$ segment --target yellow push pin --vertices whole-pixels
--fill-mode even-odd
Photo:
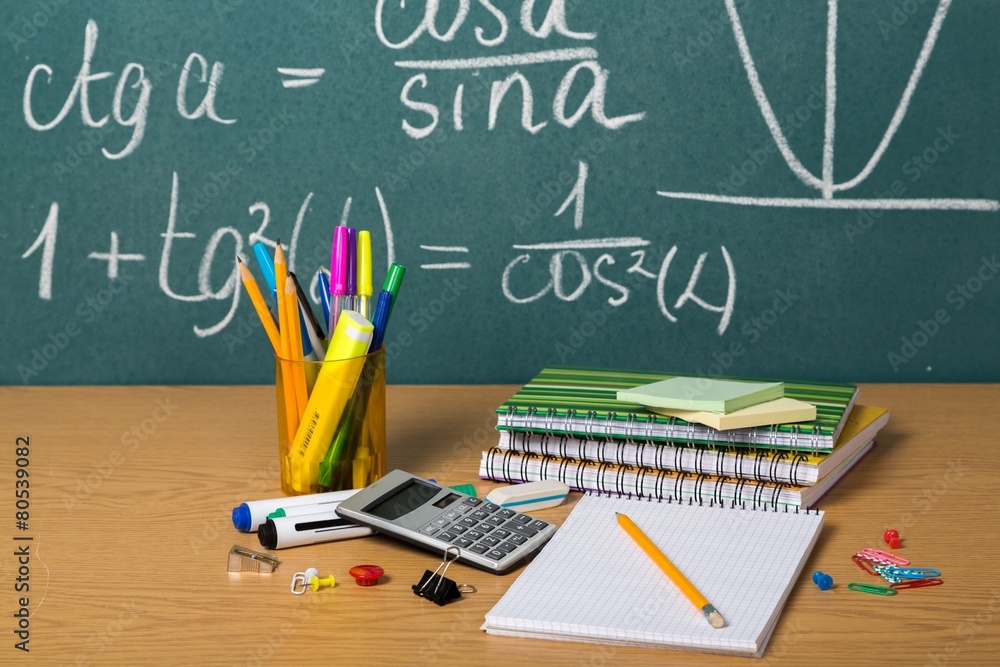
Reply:
[[[322,588],[335,586],[335,580],[333,575],[320,579],[318,570],[312,567],[302,572],[296,572],[293,576],[290,588],[292,593],[298,595],[303,595],[310,587],[314,592]]]
[[[314,592],[325,587],[335,587],[335,579],[332,574],[327,577],[323,578],[314,575],[309,578],[309,584]]]

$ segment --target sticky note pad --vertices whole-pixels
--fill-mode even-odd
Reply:
[[[617,392],[618,400],[639,403],[646,406],[675,409],[709,411],[719,413],[728,413],[768,401],[783,397],[784,391],[783,382],[750,382],[681,376]]]
[[[816,420],[816,406],[810,403],[789,398],[783,397],[724,414],[715,412],[686,410],[648,406],[649,411],[679,418],[687,422],[699,423],[720,430],[724,430],[809,421]]]

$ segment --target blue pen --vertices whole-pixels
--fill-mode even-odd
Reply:
[[[258,242],[253,245],[253,250],[260,270],[267,285],[271,290],[274,303],[277,304],[276,285],[275,271],[272,257],[268,253],[266,245],[262,242]]]
[[[318,270],[318,287],[320,295],[320,299],[325,322],[330,322],[330,284],[329,279],[323,270]],[[330,335],[332,336],[332,331]]]
[[[372,339],[369,348],[369,352],[374,352],[381,348],[383,342],[390,311],[392,299],[392,293],[386,290],[380,290],[373,317],[372,322],[374,329]]]

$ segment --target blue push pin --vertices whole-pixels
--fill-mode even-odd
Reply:
[[[823,573],[820,571],[813,572],[812,578],[813,582],[818,586],[820,590],[828,590],[832,588],[833,580],[831,576]]]

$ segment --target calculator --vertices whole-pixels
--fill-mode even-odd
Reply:
[[[458,549],[458,561],[498,574],[505,573],[538,551],[555,534],[556,526],[540,519],[440,486],[401,470],[393,470],[379,480],[340,503],[336,509],[337,514],[355,523],[369,527],[381,533],[441,554],[453,547]]]

